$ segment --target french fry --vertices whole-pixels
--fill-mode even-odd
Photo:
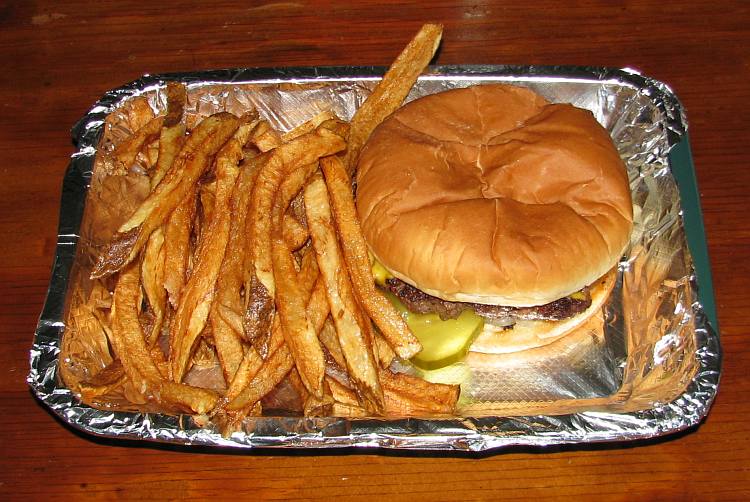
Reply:
[[[330,207],[327,190],[322,176],[316,175],[306,187],[304,192],[308,223],[321,274],[326,284],[327,295],[333,320],[349,374],[367,409],[375,413],[383,409],[383,396],[378,379],[376,364],[366,336],[360,325],[358,307],[339,247]]]
[[[163,285],[168,294],[168,298],[172,308],[177,308],[187,276],[187,272],[191,251],[190,245],[191,235],[196,209],[196,195],[193,191],[177,207],[168,218],[164,226],[164,266]]]
[[[185,135],[186,129],[183,124],[178,123],[170,127],[163,127],[160,132],[158,156],[155,168],[153,170],[150,180],[152,190],[158,185],[171,167],[185,141]]]
[[[261,152],[266,152],[278,147],[282,144],[281,135],[266,121],[262,119],[253,130],[249,141]]]
[[[334,400],[338,403],[350,406],[360,406],[356,393],[351,389],[344,385],[334,378],[326,376],[326,382],[328,385]]]
[[[140,267],[137,262],[129,265],[121,272],[115,289],[112,306],[112,333],[114,349],[122,364],[124,371],[136,388],[144,397],[168,404],[177,405],[194,413],[204,413],[213,407],[218,400],[218,396],[211,391],[182,384],[174,384],[164,380],[150,355],[143,336],[138,318],[141,294],[140,289]]]
[[[373,130],[387,117],[401,106],[419,76],[427,66],[434,55],[440,43],[442,32],[442,25],[434,24],[425,24],[394,61],[382,79],[365,101],[357,110],[351,122],[351,129],[348,139],[348,146],[344,161],[347,172],[351,175],[356,167],[360,152]]]
[[[437,384],[428,382],[420,378],[402,373],[396,373],[386,370],[380,370],[380,380],[384,390],[386,408],[386,412],[390,414],[399,414],[407,416],[427,413],[448,414],[455,413],[455,407],[460,390],[458,385]]]
[[[388,368],[392,363],[395,358],[395,353],[386,340],[378,332],[373,332],[372,337],[374,344],[373,348],[381,368]]]
[[[141,128],[132,136],[118,145],[114,150],[112,154],[116,168],[123,171],[127,171],[134,163],[139,152],[143,150],[144,146],[158,138],[161,129],[165,118],[164,116],[159,116],[152,119]]]
[[[230,204],[231,219],[226,249],[216,282],[215,298],[209,317],[214,334],[217,354],[227,383],[231,382],[243,359],[244,353],[242,345],[243,331],[243,302],[241,295],[245,246],[245,219],[247,214],[249,197],[260,165],[264,162],[263,155],[242,161],[241,171],[234,187]]]
[[[323,397],[322,383],[324,372],[323,352],[309,318],[306,314],[304,293],[296,279],[294,260],[288,247],[284,241],[281,227],[284,213],[295,192],[287,199],[278,195],[271,214],[273,228],[272,235],[272,254],[273,274],[276,279],[276,287],[275,302],[280,319],[285,340],[302,380],[310,394],[319,398]]]
[[[309,234],[307,230],[295,217],[290,214],[285,214],[283,222],[283,228],[282,228],[284,239],[291,250],[295,251],[301,248],[309,239]]]
[[[294,365],[294,360],[286,345],[282,345],[279,349],[272,353],[240,394],[226,405],[226,409],[231,412],[241,410],[259,401],[275,387],[284,378]]]
[[[203,329],[213,300],[214,287],[224,255],[229,235],[230,220],[229,205],[233,188],[239,173],[238,164],[243,154],[242,147],[247,140],[251,129],[251,124],[243,124],[219,151],[216,160],[216,172],[217,182],[215,208],[212,212],[214,216],[204,231],[207,237],[202,239],[196,255],[194,268],[172,322],[170,337],[171,349],[170,356],[173,381],[181,382],[187,368],[189,359],[199,335]]]
[[[249,228],[246,230],[251,240],[248,260],[250,260],[257,276],[270,295],[274,297],[275,289],[271,258],[271,223],[267,215],[271,213],[274,197],[285,176],[302,166],[317,162],[318,158],[338,152],[345,148],[345,143],[341,137],[325,128],[319,127],[312,132],[301,136],[273,150],[268,162],[262,167],[254,187],[247,220]]]
[[[185,86],[181,83],[171,81],[167,83],[165,91],[167,103],[167,111],[164,122],[164,127],[167,128],[173,127],[181,122],[184,113],[184,109],[187,98],[187,91]]]
[[[152,233],[146,245],[141,266],[141,273],[143,288],[154,315],[153,329],[147,336],[147,342],[150,348],[155,345],[159,337],[165,316],[167,293],[163,286],[164,278],[164,235],[160,228]]]
[[[281,135],[281,142],[288,142],[302,135],[310,132],[326,121],[331,120],[339,120],[335,113],[330,110],[326,110],[321,112],[312,118],[288,132]]]
[[[208,166],[209,161],[239,126],[239,118],[227,113],[219,113],[203,120],[192,133],[169,171],[162,181],[138,208],[127,222],[122,225],[93,268],[91,278],[103,277],[115,272],[134,259],[143,246],[153,230],[160,226],[174,209],[194,188],[194,184]]]
[[[319,268],[317,262],[315,253],[312,248],[307,248],[302,257],[300,268],[297,278],[301,288],[304,297],[309,298],[311,294],[319,276]]]
[[[328,353],[337,365],[342,368],[346,368],[346,363],[336,331],[336,329],[330,317],[327,318],[318,334],[319,339]]]
[[[339,158],[330,156],[323,158],[320,162],[328,187],[336,225],[341,236],[340,240],[346,264],[351,276],[352,284],[358,299],[367,313],[371,317],[395,352],[402,358],[409,359],[421,351],[421,345],[417,339],[410,331],[404,320],[396,309],[375,286],[371,271],[367,246],[358,221],[349,179]]]
[[[186,99],[186,90],[184,85],[173,82],[169,82],[166,89],[167,101],[167,111],[159,137],[158,146],[158,155],[156,164],[151,175],[150,181],[152,190],[158,185],[171,167],[185,140],[186,127],[181,123]]]

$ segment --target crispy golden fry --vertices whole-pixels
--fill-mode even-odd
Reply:
[[[305,311],[305,303],[304,294],[296,278],[294,260],[289,249],[284,242],[281,230],[281,222],[285,208],[277,199],[271,216],[274,221],[272,239],[273,272],[276,279],[276,305],[285,339],[304,384],[312,395],[322,398],[322,381],[325,369],[322,349],[312,325]]]
[[[221,364],[226,382],[231,383],[243,359],[243,349],[241,340],[244,336],[243,318],[244,304],[241,295],[244,274],[243,270],[245,247],[245,222],[251,190],[257,176],[259,167],[265,162],[266,156],[261,155],[244,161],[240,167],[240,173],[233,189],[229,210],[232,215],[226,249],[216,282],[215,299],[212,305],[210,316],[211,325],[214,333],[217,355]]]
[[[278,147],[282,144],[281,135],[266,121],[262,119],[256,126],[252,132],[249,142],[255,146],[262,152],[266,152]]]
[[[245,245],[244,224],[247,211],[247,203],[257,171],[257,158],[244,163],[240,166],[241,170],[232,193],[229,210],[232,215],[226,249],[216,282],[215,298],[209,316],[214,335],[216,350],[226,382],[231,382],[243,359],[243,349],[241,341],[243,335],[241,290],[243,274],[242,268]]]
[[[278,350],[272,353],[259,370],[240,394],[226,405],[226,409],[230,411],[235,411],[240,410],[259,401],[261,399],[278,385],[294,366],[294,360],[286,345],[282,345]]]
[[[191,234],[196,208],[196,195],[193,191],[185,200],[181,202],[168,218],[164,228],[164,265],[163,286],[168,294],[168,298],[172,308],[177,308],[187,276],[187,271],[191,253]]]
[[[378,332],[372,331],[372,339],[374,342],[373,348],[381,368],[388,368],[392,363],[396,356],[393,350],[385,339]]]
[[[242,147],[246,142],[251,130],[251,124],[243,124],[219,151],[216,160],[216,187],[215,207],[212,213],[215,217],[211,219],[203,233],[208,237],[201,240],[196,256],[193,271],[187,284],[172,323],[170,335],[171,350],[170,356],[173,381],[180,382],[186,372],[189,360],[197,339],[204,327],[213,300],[214,286],[217,279],[228,241],[231,215],[229,211],[230,199],[234,185],[239,174],[238,164],[243,154]]]
[[[345,261],[350,274],[355,293],[362,306],[373,320],[396,353],[404,359],[409,359],[421,350],[421,344],[411,332],[398,311],[376,287],[372,276],[367,246],[358,221],[349,179],[340,160],[336,156],[324,157],[320,162],[330,194],[336,225],[341,236],[341,243]]]
[[[459,385],[451,385],[431,383],[417,377],[401,373],[396,373],[386,370],[380,370],[380,380],[384,390],[387,414],[413,415],[427,413],[450,414],[454,413],[460,390]]]
[[[199,216],[201,223],[199,228],[203,230],[213,218],[213,214],[216,202],[217,179],[212,180],[212,181],[200,183],[198,191],[199,209],[200,207]],[[199,232],[199,237],[204,236],[203,231]]]
[[[158,139],[148,144],[143,150],[146,158],[146,163],[145,168],[150,171],[156,164],[158,160],[159,144],[159,140]]]
[[[252,378],[256,376],[265,362],[253,347],[249,347],[245,350],[243,358],[231,381],[224,395],[212,412],[212,415],[222,414],[226,409],[227,405],[235,399],[245,390]],[[280,331],[278,336],[281,338]],[[241,405],[238,409],[242,409]]]
[[[176,405],[196,413],[204,413],[214,406],[218,399],[214,392],[181,384],[177,385],[164,380],[152,359],[142,334],[138,317],[141,293],[140,289],[139,264],[133,263],[121,271],[115,290],[112,307],[112,329],[114,349],[122,364],[124,370],[135,387],[144,397],[168,404]]]
[[[330,310],[326,295],[325,281],[319,276],[313,288],[306,306],[306,313],[316,333],[322,329],[329,314]]]
[[[115,165],[118,170],[126,171],[133,165],[138,154],[148,144],[158,138],[161,129],[164,122],[164,116],[159,116],[152,119],[142,127],[132,136],[118,145],[114,150],[112,154]]]
[[[319,269],[315,253],[313,249],[307,248],[302,257],[300,269],[297,278],[304,296],[308,299],[311,295],[314,287],[319,276]]]
[[[128,378],[124,371],[121,361],[118,359],[108,365],[91,378],[81,381],[78,387],[81,396],[84,401],[94,401],[97,397],[105,395],[124,385]]]
[[[180,123],[182,119],[187,98],[187,92],[185,86],[179,82],[168,82],[166,87],[167,111],[164,122],[164,128],[170,128]]]
[[[209,161],[239,126],[239,118],[227,113],[219,113],[203,120],[190,136],[172,167],[162,181],[139,207],[126,223],[122,225],[92,270],[92,278],[101,277],[115,272],[134,259],[143,246],[153,230],[160,226],[174,209],[181,203],[194,187],[195,182],[208,166]]]
[[[321,274],[325,281],[330,308],[349,375],[368,410],[377,412],[383,409],[383,394],[379,384],[376,364],[366,335],[361,328],[359,310],[339,247],[326,187],[322,177],[318,173],[305,188],[305,205],[307,212],[307,219]]]
[[[301,136],[273,150],[267,163],[262,167],[254,187],[250,208],[247,219],[250,247],[248,259],[254,267],[255,273],[272,297],[275,290],[271,259],[271,225],[268,216],[271,212],[275,195],[285,176],[301,167],[317,162],[318,158],[343,150],[345,143],[341,137],[324,128],[319,127],[312,132]]]
[[[179,123],[170,127],[165,127],[161,129],[159,139],[159,150],[156,165],[151,175],[150,182],[152,191],[159,184],[171,167],[175,160],[186,139],[185,135],[186,129],[184,124]]]
[[[360,406],[344,404],[342,403],[334,402],[334,403],[331,409],[331,416],[335,417],[352,418],[363,418],[367,416],[367,412]]]
[[[249,271],[249,280],[245,285],[245,300],[246,304],[243,318],[244,338],[254,346],[261,356],[265,358],[268,354],[266,345],[268,338],[268,334],[275,311],[275,306],[273,297],[269,294],[266,288],[252,271]]]
[[[339,342],[335,327],[330,317],[328,317],[318,335],[320,341],[334,361],[340,368],[346,368],[346,361]]]
[[[281,135],[281,142],[288,142],[302,135],[310,132],[323,123],[329,120],[339,120],[335,113],[330,110],[326,110],[321,112],[309,120],[291,130]]]
[[[290,214],[285,214],[283,222],[283,230],[284,239],[291,250],[295,251],[299,249],[308,241],[309,235],[308,231],[295,217]]]
[[[145,294],[154,315],[154,321],[152,331],[147,334],[147,343],[151,348],[156,344],[163,324],[166,309],[167,293],[164,287],[164,259],[165,255],[164,248],[164,234],[159,227],[151,235],[145,247],[141,269],[141,278]]]
[[[354,171],[360,152],[373,130],[387,117],[401,106],[417,79],[427,66],[438,48],[442,34],[442,25],[432,24],[425,24],[396,59],[371,94],[357,110],[351,122],[351,129],[348,139],[348,147],[344,160],[344,164],[350,176]]]
[[[356,393],[351,389],[344,385],[334,378],[326,376],[326,382],[328,385],[334,400],[338,403],[351,406],[360,406]]]
[[[303,410],[304,416],[330,416],[334,402],[334,399],[328,386],[326,381],[324,379],[323,386],[324,391],[322,397],[318,397],[311,395],[306,396],[303,406]]]
[[[142,333],[139,318],[139,311],[141,290],[140,285],[140,276],[138,264],[133,264],[121,271],[114,291],[111,315],[112,319],[113,350],[122,363],[125,372],[135,387],[145,397],[149,397],[161,380],[161,376],[151,358]]]

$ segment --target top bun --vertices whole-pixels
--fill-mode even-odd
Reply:
[[[513,86],[492,84],[452,90],[423,97],[400,108],[373,132],[359,159],[357,185],[357,206],[364,234],[373,254],[393,275],[431,295],[447,300],[513,306],[543,305],[579,290],[607,272],[618,260],[629,241],[632,224],[632,203],[626,170],[607,132],[588,111],[565,104],[551,104],[530,90]]]

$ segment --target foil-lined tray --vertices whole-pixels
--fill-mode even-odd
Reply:
[[[38,398],[69,425],[96,435],[184,444],[242,447],[363,447],[479,451],[513,445],[541,446],[650,438],[694,427],[707,414],[719,386],[721,354],[706,247],[687,137],[687,120],[678,99],[666,85],[630,70],[575,67],[444,66],[430,68],[419,80],[408,99],[452,88],[485,83],[501,82],[530,87],[553,102],[568,102],[587,109],[608,129],[628,169],[634,204],[634,231],[630,246],[619,264],[618,283],[595,332],[584,345],[581,340],[563,339],[544,357],[534,359],[533,364],[512,364],[476,376],[462,390],[461,415],[452,418],[354,419],[331,417],[248,417],[241,430],[224,438],[216,428],[192,417],[143,412],[102,410],[85,405],[63,384],[60,373],[61,346],[82,243],[82,221],[107,116],[133,96],[148,96],[155,109],[163,105],[162,85],[169,79],[187,84],[194,117],[222,110],[238,111],[252,104],[279,129],[288,130],[326,108],[348,120],[385,70],[373,67],[245,69],[149,76],[107,93],[72,130],[76,148],[64,179],[58,240],[50,287],[31,351],[31,370],[27,380]]]

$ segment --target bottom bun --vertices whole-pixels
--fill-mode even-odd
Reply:
[[[472,366],[476,363],[490,363],[494,355],[510,354],[546,346],[564,337],[575,333],[589,325],[588,321],[593,317],[597,316],[601,317],[602,308],[609,297],[616,281],[616,268],[614,268],[591,285],[591,304],[588,309],[570,318],[559,321],[519,321],[510,329],[505,329],[485,323],[485,328],[477,337],[471,346],[467,358],[467,363]]]

